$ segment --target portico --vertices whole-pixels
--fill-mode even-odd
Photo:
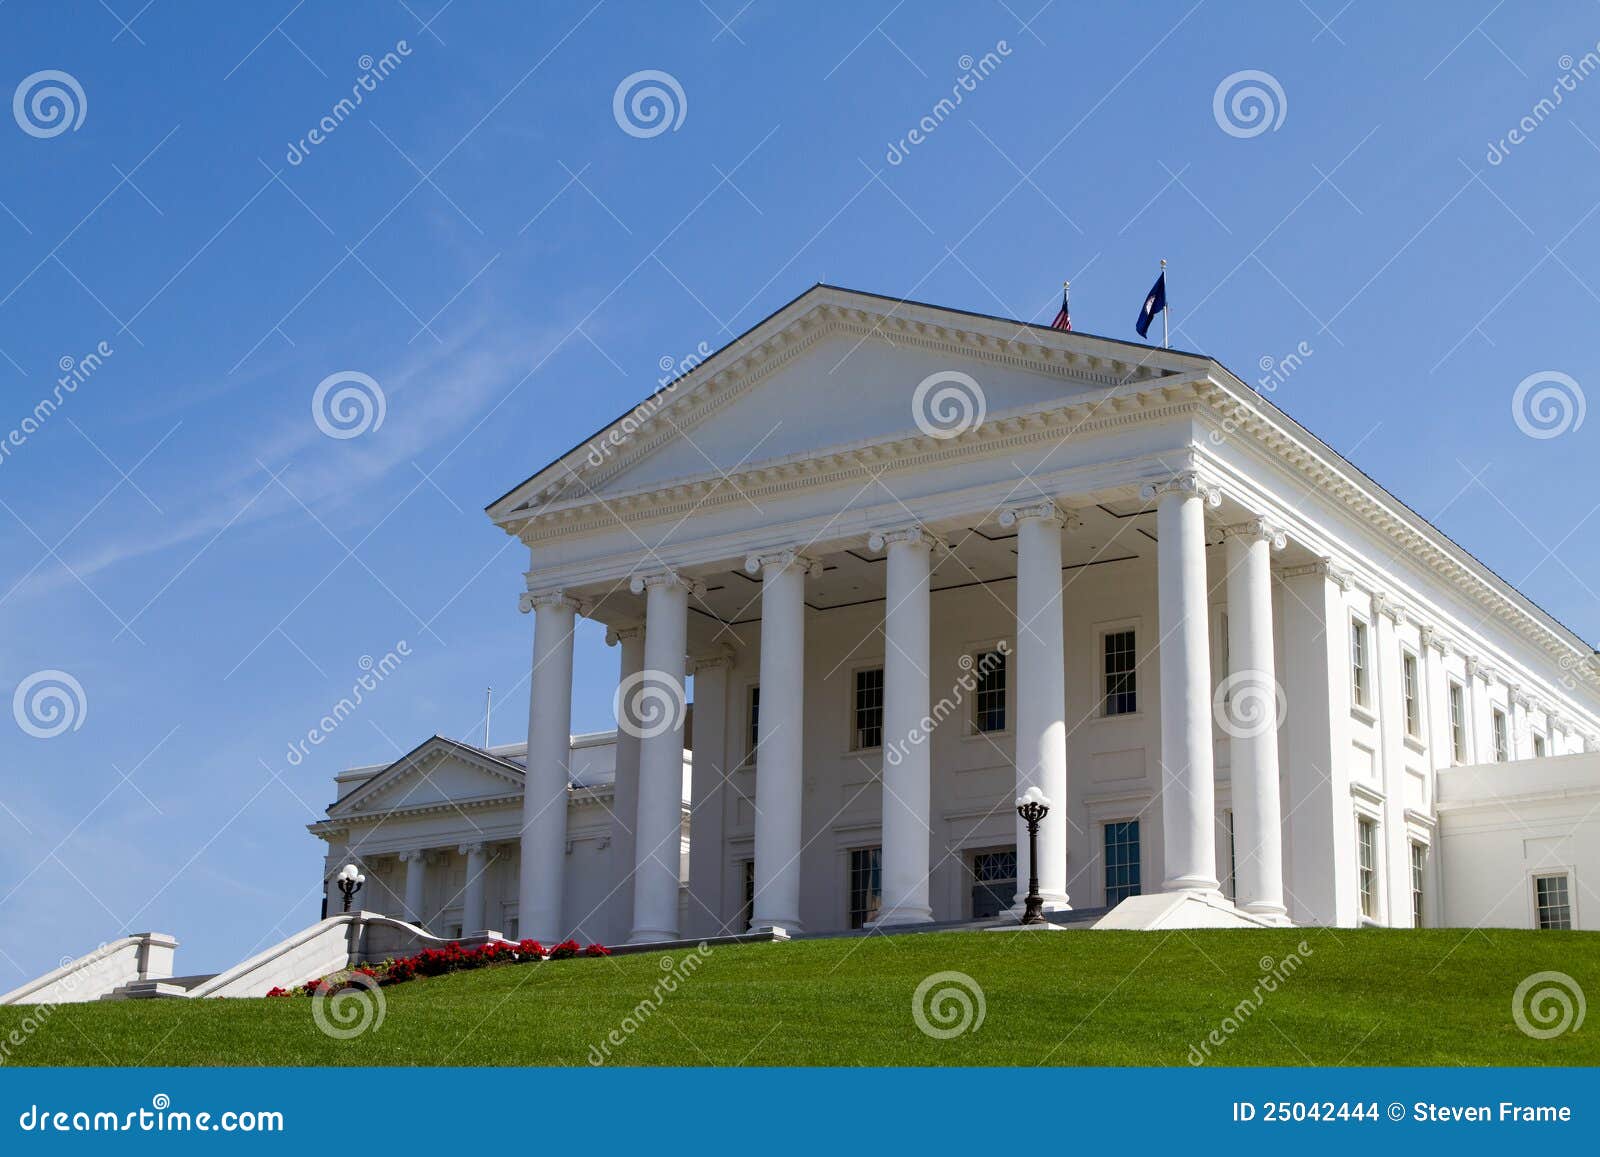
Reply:
[[[1018,912],[1031,864],[1012,800],[1036,786],[1053,802],[1038,836],[1040,889],[1048,909],[1117,907],[1137,926],[1396,922],[1430,846],[1432,777],[1453,734],[1486,746],[1502,709],[1507,732],[1570,720],[1563,743],[1594,730],[1595,676],[1585,655],[1577,691],[1550,674],[1582,647],[1389,497],[1353,480],[1340,459],[1209,359],[817,287],[490,506],[489,515],[531,551],[522,608],[535,617],[521,881],[524,934],[553,939],[572,921],[562,904],[574,626],[581,616],[603,623],[619,651],[618,722],[637,754],[619,754],[616,837],[632,843],[615,883],[631,893],[629,938],[639,943],[726,932],[900,927]],[[688,811],[689,879],[678,872],[682,821],[676,789],[692,698],[694,764]],[[1382,830],[1364,862],[1369,814]]]

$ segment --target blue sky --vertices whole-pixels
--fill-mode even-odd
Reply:
[[[523,737],[531,622],[515,610],[526,557],[482,515],[482,507],[650,391],[663,361],[724,342],[817,280],[1047,323],[1070,276],[1076,328],[1126,339],[1162,256],[1169,258],[1175,344],[1211,353],[1247,379],[1304,344],[1303,365],[1275,391],[1275,401],[1587,639],[1600,637],[1593,460],[1599,420],[1531,438],[1511,408],[1519,382],[1553,371],[1576,402],[1596,377],[1592,336],[1600,269],[1600,77],[1569,79],[1600,36],[1594,7],[1305,3],[780,5],[767,0],[666,4],[309,3],[225,6],[11,0],[0,7],[0,98],[45,69],[71,75],[82,123],[0,117],[0,441],[56,391],[62,361],[110,350],[46,419],[0,455],[0,686],[7,698],[36,672],[65,671],[83,688],[80,725],[48,739],[0,726],[0,990],[130,928],[178,933],[182,969],[218,968],[315,918],[321,844],[305,833],[341,766],[396,756],[430,733],[477,737],[484,685],[501,689],[493,740]],[[384,423],[353,439],[325,437],[310,408],[318,383],[345,370],[369,375],[384,391]],[[618,83],[642,69],[669,73],[683,90],[681,124],[651,137],[626,133],[612,113]],[[375,659],[404,641],[412,655],[311,758],[292,766],[286,752]],[[578,641],[575,729],[607,727],[616,656],[589,625]],[[1213,99],[1225,78],[1250,69],[1273,78],[1273,128],[1219,121]],[[999,61],[934,129],[891,163],[889,153],[986,52]],[[380,57],[398,61],[346,119],[291,163],[289,154]],[[1527,116],[1533,130],[1488,155]],[[1568,76],[1559,107],[1533,111]]]

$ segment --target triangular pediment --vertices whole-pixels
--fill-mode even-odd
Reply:
[[[490,506],[489,515],[509,529],[537,512],[671,487],[855,443],[943,434],[974,417],[1036,412],[1133,384],[1147,384],[1203,370],[1209,360],[1192,355],[818,285]]]
[[[410,809],[513,795],[523,790],[525,779],[523,769],[515,763],[456,741],[434,736],[363,783],[335,803],[328,811],[329,819],[353,819]]]

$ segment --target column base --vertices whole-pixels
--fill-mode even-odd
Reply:
[[[628,944],[642,944],[680,940],[678,929],[636,929],[631,932],[627,941]]]
[[[1213,878],[1194,876],[1181,876],[1165,879],[1161,886],[1161,892],[1185,892],[1202,894],[1225,903],[1230,903],[1222,894],[1219,881]]]
[[[1285,907],[1281,905],[1269,904],[1246,904],[1238,906],[1240,911],[1272,925],[1282,927],[1293,927],[1293,923],[1289,918]]]
[[[931,908],[924,906],[916,907],[900,907],[886,912],[876,919],[865,924],[864,928],[881,930],[901,926],[933,923]]]
[[[787,938],[803,933],[803,926],[798,919],[780,919],[773,919],[752,921],[748,933],[772,934]]]
[[[1066,911],[1072,910],[1068,896],[1065,892],[1057,893],[1041,892],[1042,904],[1042,911],[1046,913]],[[996,919],[1010,919],[1020,922],[1024,915],[1026,905],[1025,898],[1016,900],[1012,906],[997,915]]]

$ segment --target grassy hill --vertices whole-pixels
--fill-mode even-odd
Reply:
[[[941,933],[714,948],[691,965],[688,954],[649,954],[495,967],[385,987],[382,1024],[351,1039],[334,1039],[314,1022],[311,999],[146,1001],[59,1006],[9,1051],[8,1063],[25,1065],[416,1065],[622,1064],[627,1065],[1185,1065],[1197,1058],[1219,1065],[1600,1064],[1600,1021],[1548,1040],[1532,1039],[1512,1021],[1512,993],[1533,972],[1560,971],[1600,997],[1600,935],[1503,931],[1288,930],[1251,932],[989,934]],[[926,1035],[913,1017],[913,996],[926,977],[947,970],[966,974],[982,990],[983,1022],[948,1040]],[[25,1029],[26,1008],[0,1008],[0,1039]],[[959,1004],[944,1000],[928,1021],[937,1030],[940,1009],[958,1023]],[[1270,992],[1257,984],[1276,973]]]

